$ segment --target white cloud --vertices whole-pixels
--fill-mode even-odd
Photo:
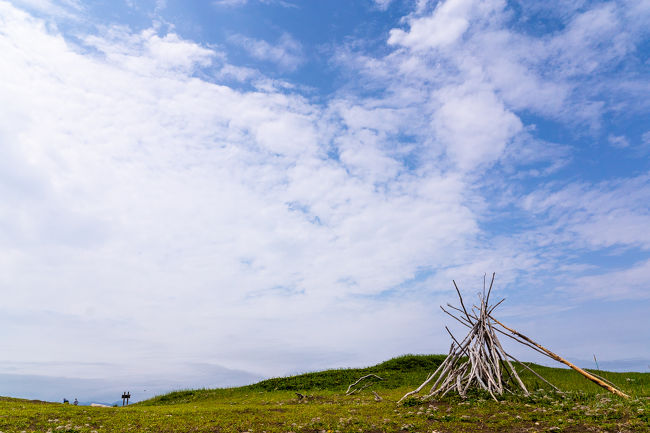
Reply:
[[[625,269],[613,271],[601,274],[591,275],[578,278],[572,282],[572,285],[564,288],[572,293],[588,299],[646,299],[650,298],[650,260],[646,260],[635,264]]]
[[[526,130],[518,134],[506,151],[500,162],[503,169],[513,179],[517,178],[522,179],[528,177],[548,176],[567,166],[573,160],[572,149],[570,146],[546,141],[535,138],[530,130],[535,128],[529,126]]]
[[[463,171],[472,171],[478,166],[488,167],[506,155],[513,155],[508,149],[523,131],[523,125],[514,110],[533,110],[539,114],[557,116],[563,109],[571,88],[566,84],[547,79],[532,68],[538,60],[536,40],[503,30],[506,3],[499,1],[485,2],[450,1],[438,3],[431,14],[422,8],[407,19],[408,30],[394,29],[388,42],[401,47],[382,60],[347,54],[339,58],[368,74],[369,87],[378,82],[386,83],[388,90],[384,106],[400,110],[417,105],[420,109],[409,117],[409,133],[422,137],[435,137],[428,140],[428,149],[433,160],[444,154]],[[430,50],[436,50],[435,56],[431,57]]]
[[[411,325],[399,312],[404,307],[425,318],[430,308],[410,306],[408,299],[387,303],[380,295],[413,276],[421,265],[450,263],[449,248],[462,251],[477,231],[474,214],[464,205],[464,185],[461,178],[430,173],[414,176],[399,171],[372,134],[363,130],[382,127],[360,108],[348,117],[358,131],[347,133],[326,109],[310,104],[298,95],[267,91],[242,92],[192,77],[196,68],[210,64],[219,54],[172,34],[159,34],[149,30],[134,34],[123,28],[109,28],[83,40],[98,51],[88,53],[68,44],[61,35],[45,31],[42,23],[0,2],[3,24],[0,45],[5,60],[0,67],[0,131],[7,169],[0,178],[3,199],[0,208],[0,261],[4,269],[0,283],[14,288],[3,302],[3,310],[24,313],[15,319],[15,337],[10,344],[16,362],[34,360],[47,351],[51,362],[78,359],[115,364],[127,346],[138,369],[155,356],[172,363],[189,363],[208,358],[222,364],[269,374],[341,363],[377,361],[396,352],[425,349],[415,338],[404,339],[399,329]],[[48,311],[58,314],[60,326],[38,350],[20,345],[20,341],[36,338],[29,318]],[[378,339],[395,341],[391,347],[360,351],[357,337],[370,327],[378,331],[360,347],[379,347]],[[309,323],[318,347],[304,347],[304,334],[295,330],[295,322]],[[113,335],[117,325],[129,327],[129,344]],[[341,162],[326,157],[329,149],[341,145]],[[382,175],[383,188],[376,186],[376,174],[386,166],[393,170]],[[348,329],[344,341],[331,326],[335,316],[338,329]],[[315,352],[331,352],[331,356],[305,361]],[[254,350],[259,355],[247,363],[242,357]],[[355,304],[356,297],[380,298]],[[379,326],[373,314],[381,314],[385,318]],[[352,174],[345,165],[360,168]],[[396,115],[386,109],[386,120]],[[293,351],[304,355],[286,358]]]
[[[444,318],[433,313],[454,277],[471,291],[484,271],[498,270],[500,289],[519,293],[541,289],[529,304],[542,312],[548,287],[562,278],[573,281],[594,269],[583,262],[564,263],[562,259],[580,249],[650,249],[647,237],[649,192],[647,176],[595,184],[552,185],[532,193],[522,192],[520,184],[502,185],[521,176],[544,176],[571,159],[566,145],[536,139],[534,128],[518,115],[522,110],[568,123],[565,113],[603,106],[583,93],[573,78],[602,67],[590,65],[598,46],[577,24],[549,37],[535,38],[504,28],[504,3],[493,1],[474,8],[470,2],[442,2],[429,15],[423,1],[402,30],[391,32],[392,51],[383,58],[346,52],[339,55],[363,75],[357,84],[373,96],[345,88],[320,106],[292,91],[290,83],[272,82],[259,71],[227,63],[221,53],[171,33],[115,27],[101,28],[79,48],[38,20],[1,1],[0,64],[0,248],[1,286],[14,288],[3,300],[1,317],[10,317],[14,331],[7,343],[16,363],[33,360],[48,352],[50,361],[65,364],[75,358],[116,366],[125,347],[134,358],[133,370],[151,368],[151,359],[166,359],[159,372],[207,359],[216,364],[266,374],[325,367],[371,363],[399,353],[445,351],[447,338],[437,334]],[[231,40],[259,60],[272,62],[293,71],[304,62],[301,44],[286,34],[275,45],[235,34]],[[484,227],[511,214],[525,213],[521,220],[535,223],[501,236]],[[621,296],[641,298],[646,262],[621,271],[635,289]],[[563,36],[577,48],[591,50],[573,64],[560,51]],[[56,317],[57,326],[37,328],[32,320],[48,312]],[[242,91],[217,83],[229,80],[254,83],[255,90]],[[542,66],[552,58],[567,66],[556,76]],[[534,277],[550,271],[556,273],[529,289]],[[22,341],[43,341],[38,348],[22,345]],[[614,63],[621,53],[617,47],[608,58]],[[429,323],[430,329],[414,329],[413,323]],[[199,79],[209,69],[213,83]]]
[[[408,32],[400,29],[393,29],[390,33],[389,44],[402,45],[418,51],[432,49],[439,47],[445,47],[454,43],[463,35],[469,26],[469,14],[478,3],[471,0],[450,0],[438,3],[435,10],[431,15],[417,18],[410,21],[410,28]]]
[[[618,148],[624,148],[629,147],[629,143],[628,139],[624,136],[618,136],[611,134],[608,136],[608,140],[611,146]]]
[[[385,10],[389,7],[393,0],[374,0],[375,3],[380,10]]]
[[[548,47],[553,56],[556,69],[561,75],[572,76],[593,73],[599,69],[608,66],[611,62],[620,60],[623,56],[633,48],[630,32],[624,31],[618,7],[613,3],[606,3],[576,15],[569,23],[566,29],[561,33],[550,39]]]
[[[240,7],[249,4],[252,0],[213,0],[213,4],[218,7]],[[281,0],[253,0],[253,2],[258,2],[262,4],[277,5],[287,8],[296,8],[297,6],[293,3],[289,1]]]
[[[527,196],[522,204],[528,210],[539,215],[548,215],[547,220],[552,223],[544,228],[548,241],[568,242],[581,247],[603,248],[616,247],[650,249],[650,234],[643,228],[650,224],[650,216],[646,204],[650,199],[650,184],[647,174],[634,178],[600,183],[594,185],[575,183],[556,191],[538,191]]]
[[[507,220],[511,217],[507,205],[521,202],[521,186],[513,183],[513,179],[552,174],[571,160],[571,148],[563,144],[546,143],[536,139],[535,124],[524,125],[521,114],[537,116],[573,126],[590,127],[592,132],[598,130],[603,115],[609,110],[620,112],[624,106],[632,110],[641,110],[632,99],[620,97],[620,75],[610,76],[610,72],[628,60],[643,32],[628,15],[627,8],[619,4],[609,3],[563,13],[564,28],[536,36],[508,26],[516,15],[503,1],[449,1],[436,3],[432,11],[422,3],[414,13],[404,19],[404,28],[391,30],[389,41],[396,49],[383,58],[373,58],[351,52],[340,52],[338,60],[364,73],[368,81],[359,83],[369,89],[380,89],[378,82],[385,86],[382,104],[395,110],[416,106],[420,108],[409,117],[412,133],[427,143],[431,158],[429,166],[447,167],[443,153],[463,172],[489,178],[474,185],[494,194],[492,205],[471,207],[483,219],[490,209]],[[641,203],[647,202],[647,178],[641,176],[593,185],[576,184],[535,192],[525,202],[530,204],[553,200],[554,205],[538,212],[532,204],[521,214],[522,231],[511,234],[512,238],[495,255],[496,267],[508,269],[508,251],[517,251],[519,255],[513,268],[532,273],[542,269],[562,268],[564,278],[569,280],[595,269],[587,264],[563,263],[564,253],[574,249],[600,250],[610,248],[629,250],[648,249],[648,239],[639,234],[650,221],[647,210]],[[629,76],[630,86],[647,95],[638,77]],[[627,142],[613,134],[609,139],[620,146]],[[527,224],[538,224],[539,231]]]
[[[631,142],[625,135],[618,136],[611,133],[608,137],[608,141],[611,146],[619,149],[623,149],[628,152],[630,157],[644,157],[650,153],[650,130],[640,135],[639,140],[634,140]]]
[[[248,0],[215,0],[213,3],[218,6],[233,7],[240,6],[244,5],[248,3]]]
[[[277,64],[282,70],[293,71],[305,62],[302,45],[287,33],[284,33],[278,40],[276,44],[271,44],[267,41],[251,38],[238,34],[232,35],[229,39],[230,42],[241,47],[252,57],[257,60],[271,62]]]
[[[549,143],[537,138],[535,124],[524,125],[519,112],[569,124],[597,125],[607,106],[601,95],[593,94],[593,74],[605,73],[631,51],[631,42],[638,39],[638,34],[626,28],[620,18],[624,11],[617,7],[597,7],[567,14],[565,29],[539,36],[521,33],[506,25],[512,17],[504,2],[462,2],[439,2],[431,13],[424,5],[405,19],[406,29],[393,30],[389,40],[397,49],[383,58],[374,58],[348,51],[340,52],[338,60],[355,70],[361,70],[367,80],[359,83],[366,90],[387,89],[373,106],[407,113],[408,127],[398,131],[416,136],[419,170],[449,169],[450,161],[467,176],[478,176],[472,187],[484,188],[488,203],[479,199],[470,206],[479,220],[489,225],[491,219],[517,220],[521,226],[513,231],[507,241],[491,238],[490,242],[501,242],[502,246],[493,250],[494,259],[486,263],[477,245],[464,259],[477,264],[472,271],[488,268],[503,270],[510,275],[537,275],[546,287],[564,282],[542,274],[558,268],[566,281],[595,270],[589,263],[565,262],[568,251],[619,248],[629,251],[648,247],[647,239],[637,234],[649,223],[647,210],[640,203],[647,203],[647,181],[640,177],[595,185],[557,186],[531,194],[525,202],[538,204],[552,197],[557,199],[556,208],[536,211],[534,206],[526,207],[522,214],[512,215],[510,206],[520,207],[523,187],[514,180],[550,175],[571,161],[573,148],[561,143]],[[453,266],[452,272],[464,273],[463,266]],[[591,18],[598,26],[587,27]],[[379,109],[372,114],[381,119]],[[607,77],[602,83],[612,84]],[[603,42],[611,37],[611,45]]]
[[[449,155],[461,170],[469,170],[483,163],[492,163],[502,155],[507,144],[522,128],[521,121],[511,112],[507,111],[503,105],[495,96],[493,92],[487,91],[481,91],[467,94],[461,90],[450,88],[443,91],[439,98],[444,103],[435,114],[433,121],[436,135],[446,146]]]
[[[421,7],[405,19],[405,28],[393,29],[388,42],[399,49],[384,59],[383,74],[387,69],[409,77],[409,86],[421,86],[427,83],[442,85],[462,83],[478,83],[493,89],[509,110],[530,110],[534,113],[570,124],[585,124],[597,131],[604,113],[605,101],[611,100],[610,109],[622,110],[621,104],[627,104],[627,110],[638,110],[644,103],[637,96],[648,92],[641,77],[626,73],[612,73],[614,68],[634,53],[635,47],[643,38],[644,31],[638,25],[639,18],[631,18],[627,6],[613,3],[600,4],[580,12],[573,11],[564,16],[567,25],[560,30],[540,35],[531,35],[508,26],[517,17],[504,1],[449,0],[437,3],[433,11],[429,12],[427,7]],[[380,69],[377,65],[367,64],[369,71]],[[648,11],[638,10],[639,16],[646,16]],[[539,14],[557,13],[545,10]]]
[[[650,131],[647,131],[642,134],[641,139],[641,149],[646,152],[650,151]]]
[[[76,18],[79,12],[83,10],[83,6],[81,2],[77,0],[15,0],[15,3],[30,10],[61,18],[72,19]]]
[[[198,68],[210,65],[213,59],[224,56],[219,53],[194,43],[182,40],[179,36],[173,33],[167,33],[161,37],[152,29],[147,29],[138,34],[133,34],[126,28],[114,26],[105,30],[101,36],[92,35],[85,38],[84,42],[102,53],[110,63],[121,66],[133,72],[144,75],[173,73],[190,74]]]

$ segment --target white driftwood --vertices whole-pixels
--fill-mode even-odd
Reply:
[[[354,383],[350,384],[347,390],[346,391],[346,395],[352,395],[361,391],[365,389],[374,384],[374,382],[369,382],[367,383],[363,386],[359,388],[355,389],[352,388],[366,379],[375,378],[379,380],[383,380],[382,378],[374,374],[369,374],[360,378],[356,381]]]
[[[528,392],[499,342],[489,318],[489,313],[493,311],[496,306],[492,307],[488,304],[494,281],[494,274],[488,289],[484,283],[480,306],[468,310],[457,285],[452,281],[460,302],[460,308],[447,304],[457,315],[441,307],[444,312],[468,328],[469,332],[462,342],[458,341],[447,327],[453,342],[448,356],[433,374],[417,389],[406,394],[400,401],[410,396],[417,394],[429,383],[435,380],[428,394],[423,397],[428,398],[438,395],[443,396],[453,390],[463,397],[467,396],[467,391],[474,386],[486,390],[496,401],[496,395],[501,395],[505,392],[513,393],[518,386],[524,394]],[[461,356],[467,356],[466,360],[462,360]]]
[[[600,386],[615,394],[625,398],[630,398],[629,396],[616,388],[593,375],[580,368],[546,348],[535,342],[526,336],[513,329],[508,327],[492,317],[490,318],[501,326],[514,334],[545,352],[545,354],[551,358],[568,366],[576,371],[588,379]]]
[[[490,306],[489,301],[494,282],[495,273],[486,291],[486,281],[484,276],[483,292],[479,294],[479,306],[474,305],[470,310],[467,309],[457,284],[452,280],[460,302],[460,307],[447,304],[450,310],[440,307],[442,311],[470,330],[461,342],[445,327],[452,340],[448,356],[438,367],[418,388],[405,394],[399,401],[420,393],[424,387],[433,382],[428,394],[424,395],[423,399],[443,396],[450,392],[456,392],[464,399],[471,388],[486,390],[494,400],[505,393],[530,395],[513,364],[521,365],[560,393],[560,390],[527,365],[505,352],[496,333],[507,336],[515,341],[570,367],[597,384],[622,397],[629,398],[628,396],[601,378],[579,368],[515,330],[506,326],[492,316],[493,311],[505,300],[501,299],[497,304]]]

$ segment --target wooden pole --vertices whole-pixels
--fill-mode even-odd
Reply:
[[[600,386],[615,394],[625,398],[630,398],[629,396],[616,388],[608,384],[577,366],[568,361],[535,342],[526,336],[513,329],[506,326],[490,315],[491,319],[504,328],[521,338],[537,347],[546,353],[549,357],[570,367],[588,379]]]

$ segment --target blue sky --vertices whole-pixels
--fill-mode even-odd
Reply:
[[[412,0],[314,1],[276,0],[157,1],[0,0],[0,249],[2,304],[0,308],[0,375],[10,393],[11,375],[30,378],[25,397],[52,398],[38,390],[37,377],[88,394],[88,379],[102,384],[119,374],[120,381],[163,391],[184,382],[209,386],[230,385],[261,377],[332,367],[368,365],[403,353],[441,353],[448,350],[447,321],[437,306],[454,301],[453,278],[470,299],[480,289],[484,273],[497,272],[496,295],[508,298],[500,309],[501,319],[569,359],[590,361],[594,354],[612,368],[648,369],[650,335],[647,314],[650,309],[650,50],[648,1],[511,2],[496,0]],[[512,348],[523,359],[539,360],[534,354]],[[77,395],[84,401],[105,396]]]

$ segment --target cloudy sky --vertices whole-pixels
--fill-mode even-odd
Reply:
[[[0,395],[13,392],[11,376],[105,380],[123,376],[125,388],[145,377],[204,386],[232,385],[264,377],[332,367],[369,365],[403,353],[446,353],[450,344],[443,325],[452,325],[437,306],[455,300],[452,278],[471,300],[482,286],[483,274],[497,272],[495,295],[508,299],[498,311],[504,321],[569,359],[610,361],[613,368],[650,369],[650,153],[650,1],[360,0],[133,0],[89,2],[78,0],[0,0]],[[536,359],[532,353],[512,348],[525,359]]]

